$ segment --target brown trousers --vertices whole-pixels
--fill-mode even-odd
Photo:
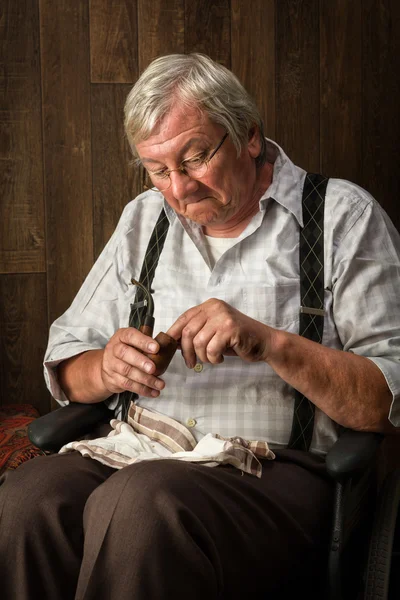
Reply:
[[[332,508],[332,484],[324,474],[323,463],[306,453],[286,450],[278,453],[276,461],[264,461],[262,479],[245,474],[231,466],[209,467],[170,460],[142,462],[116,471],[76,452],[35,458],[2,477],[0,488],[0,587],[2,600],[167,600],[188,598],[195,600],[238,599],[253,593],[259,598],[288,598],[304,589],[308,597],[317,592],[325,574]]]

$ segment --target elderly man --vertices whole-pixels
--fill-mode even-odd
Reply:
[[[125,106],[125,128],[134,154],[147,173],[147,191],[128,204],[114,233],[69,309],[52,325],[44,370],[50,391],[61,404],[106,402],[115,412],[110,435],[96,440],[72,440],[55,455],[31,461],[7,477],[0,489],[4,525],[0,537],[0,578],[8,598],[103,599],[235,598],[262,591],[263,597],[284,597],[323,576],[330,522],[332,487],[324,472],[324,456],[337,438],[339,426],[368,431],[393,432],[400,423],[400,302],[397,290],[400,262],[400,237],[385,213],[367,192],[349,181],[312,176],[293,164],[278,145],[265,137],[257,107],[233,74],[203,54],[161,56],[149,66],[132,89]],[[139,326],[153,298],[155,327],[180,344],[165,373],[160,377],[154,360],[161,346]],[[303,279],[308,277],[311,306],[304,303]],[[314,237],[300,238],[307,222],[314,226]],[[152,296],[140,296],[143,282]],[[315,215],[306,202],[310,196],[315,203]]]

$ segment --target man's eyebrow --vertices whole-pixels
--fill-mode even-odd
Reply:
[[[139,158],[138,157],[137,162],[139,165],[144,163],[161,164],[161,161],[150,158],[142,157],[144,158]]]
[[[190,148],[197,142],[201,141],[200,138],[196,137],[194,138],[190,138],[186,143],[180,150],[179,152],[181,156]],[[162,164],[162,161],[158,159],[154,159],[146,157],[141,157],[143,158],[138,159],[138,164],[141,164],[145,162],[147,163],[154,164]],[[210,143],[207,145],[209,146],[212,144]],[[200,149],[199,147],[199,151],[203,151]],[[202,149],[205,150],[206,148]]]

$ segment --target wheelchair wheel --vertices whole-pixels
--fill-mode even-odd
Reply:
[[[400,519],[399,515],[400,493],[400,469],[396,469],[387,475],[380,492],[371,536],[365,586],[364,600],[392,600],[400,598]]]

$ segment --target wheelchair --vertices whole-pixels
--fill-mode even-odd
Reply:
[[[384,438],[381,434],[344,430],[326,457],[326,470],[335,482],[331,535],[325,587],[318,596],[322,600],[394,600],[400,598],[400,518],[398,518],[400,497],[400,468],[389,472],[378,491],[377,470],[380,446]],[[71,403],[33,421],[28,427],[28,435],[32,443],[46,452],[57,452],[64,444],[88,435],[95,428],[109,422],[112,413],[104,403],[92,404]]]

